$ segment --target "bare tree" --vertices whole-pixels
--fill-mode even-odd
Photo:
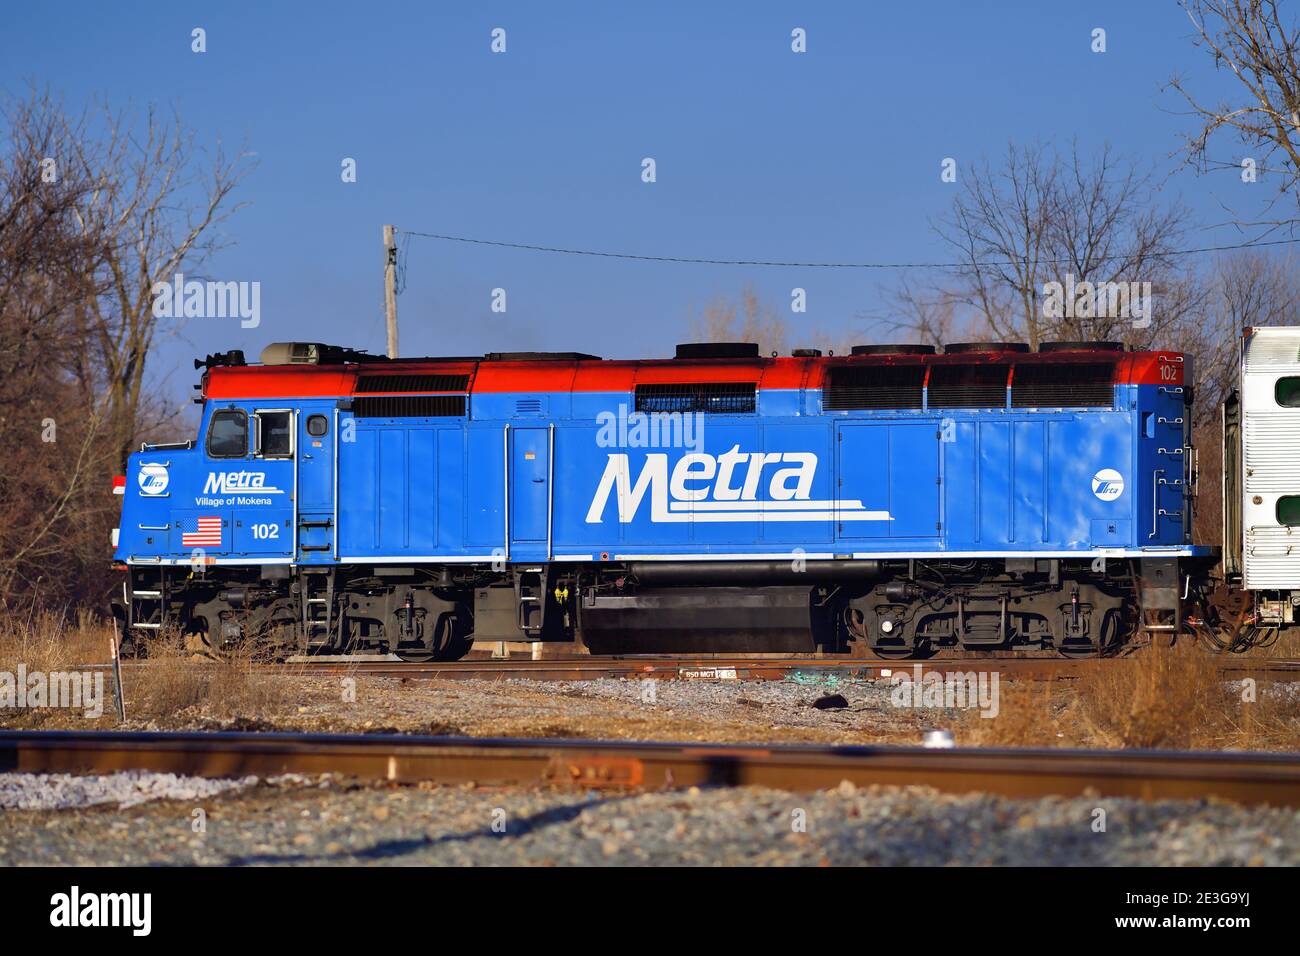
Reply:
[[[76,225],[75,211],[94,191],[96,183],[60,165],[74,140],[83,133],[84,119],[68,119],[46,92],[34,92],[26,99],[11,103],[4,114],[11,142],[0,168],[0,313],[5,333],[0,339],[0,415],[8,404],[25,400],[29,393],[13,386],[26,380],[37,368],[48,369],[51,358],[66,355],[71,336],[65,319],[80,295],[85,295],[85,282],[94,280],[101,264],[98,241],[87,241]],[[67,282],[68,276],[79,276],[76,289]]]
[[[692,334],[701,341],[718,342],[755,342],[759,344],[761,354],[784,353],[788,345],[789,331],[787,322],[771,307],[762,303],[751,285],[747,284],[742,288],[738,302],[722,298],[715,299],[705,306],[698,317],[691,320]]]
[[[1105,147],[1090,161],[1081,156],[1075,143],[1064,157],[1048,145],[1011,146],[999,166],[984,161],[969,171],[949,213],[934,224],[935,231],[955,253],[955,268],[936,279],[932,292],[919,293],[914,286],[902,285],[895,297],[902,310],[895,324],[914,336],[929,338],[958,329],[979,340],[1025,340],[1033,346],[1046,339],[1118,339],[1143,346],[1160,337],[1183,313],[1187,291],[1174,253],[1190,219],[1178,203],[1162,203],[1154,176]],[[1105,307],[1072,291],[1104,289],[1122,292],[1123,308]],[[1147,282],[1154,298],[1129,300],[1130,289],[1143,289]],[[1050,308],[1049,283],[1062,289],[1056,313]],[[1151,315],[1133,314],[1150,307]]]
[[[0,606],[33,600],[61,605],[103,596],[110,529],[117,506],[109,484],[136,440],[150,428],[156,404],[144,393],[146,360],[163,322],[152,313],[152,286],[182,268],[195,266],[213,247],[212,227],[233,210],[228,197],[247,166],[218,157],[208,167],[178,120],[160,121],[152,111],[139,122],[103,107],[72,116],[48,92],[33,90],[2,105],[7,136],[0,147],[0,449]]]
[[[1251,249],[1223,256],[1216,260],[1201,280],[1202,295],[1200,303],[1186,323],[1178,347],[1194,357],[1196,373],[1195,425],[1200,426],[1217,422],[1219,405],[1237,382],[1238,350],[1244,328],[1293,322],[1300,302],[1300,280],[1297,276],[1293,259]]]
[[[1210,143],[1220,131],[1235,132],[1248,148],[1261,151],[1253,159],[1258,171],[1279,171],[1279,195],[1294,193],[1294,200],[1300,205],[1300,194],[1295,188],[1300,177],[1300,43],[1300,22],[1292,15],[1284,15],[1278,0],[1180,0],[1196,32],[1195,45],[1209,52],[1217,70],[1226,70],[1245,88],[1240,100],[1226,98],[1211,102],[1192,92],[1185,80],[1175,75],[1168,86],[1180,94],[1202,125],[1186,139],[1187,157],[1201,168],[1230,168],[1241,172],[1241,161],[1215,161],[1210,155]]]
[[[99,186],[77,210],[77,218],[86,238],[101,237],[102,275],[89,289],[76,316],[93,350],[96,372],[102,376],[110,423],[119,456],[124,462],[138,429],[147,356],[161,325],[153,310],[153,286],[171,281],[177,271],[198,268],[220,244],[213,228],[243,205],[230,203],[230,195],[250,167],[241,155],[229,161],[219,147],[208,165],[178,117],[163,119],[151,108],[137,130],[126,116],[104,107],[100,117],[107,134],[102,141],[78,140],[72,162],[87,177],[98,176]]]
[[[981,328],[972,329],[970,321],[960,321],[957,314],[958,296],[946,287],[922,287],[905,277],[888,295],[891,302],[893,319],[887,323],[896,331],[902,330],[909,338],[923,344],[941,346],[945,343],[970,338],[978,338],[985,333]]]

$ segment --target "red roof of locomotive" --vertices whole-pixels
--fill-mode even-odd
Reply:
[[[636,384],[659,383],[756,382],[760,389],[822,388],[829,367],[840,366],[1067,364],[1115,363],[1115,383],[1181,385],[1184,381],[1184,356],[1178,352],[1122,352],[1084,349],[1043,353],[1001,351],[927,355],[877,355],[762,358],[756,359],[548,360],[464,360],[414,359],[377,363],[332,365],[216,366],[204,373],[204,397],[222,399],[350,396],[358,393],[357,382],[360,376],[431,374],[467,376],[470,393],[585,392],[631,392]]]

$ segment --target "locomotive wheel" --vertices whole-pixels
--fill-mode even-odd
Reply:
[[[395,655],[404,662],[413,663],[448,662],[458,660],[465,656],[472,646],[472,639],[455,639],[446,647],[433,652],[411,649],[394,651]]]
[[[404,662],[413,663],[448,662],[458,660],[466,655],[472,646],[472,635],[463,634],[457,615],[444,613],[440,618],[436,627],[433,648],[393,648],[394,654]]]
[[[1110,612],[1102,623],[1102,631],[1097,641],[1086,644],[1061,644],[1057,646],[1058,653],[1063,657],[1072,659],[1090,657],[1108,657],[1117,656],[1134,646],[1123,639],[1126,626],[1126,616],[1118,612]]]
[[[928,641],[920,641],[916,644],[908,646],[883,646],[874,645],[870,646],[871,652],[881,659],[890,660],[924,660],[934,656],[936,649],[932,647]]]
[[[1068,659],[1076,659],[1101,656],[1109,656],[1103,653],[1100,656],[1096,645],[1064,645],[1056,648],[1061,656]]]

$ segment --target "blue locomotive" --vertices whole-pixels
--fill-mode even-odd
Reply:
[[[870,650],[884,656],[920,656],[940,647],[1050,647],[1069,654],[1110,651],[1136,631],[1178,630],[1189,569],[1214,561],[1213,549],[1190,543],[1195,470],[1190,427],[1191,370],[1179,352],[1131,352],[1111,343],[998,344],[862,346],[838,357],[807,348],[769,359],[752,344],[679,345],[674,359],[622,361],[578,353],[493,353],[480,357],[388,359],[321,343],[269,345],[258,365],[231,351],[202,361],[202,419],[194,442],[145,446],[130,458],[115,558],[128,571],[117,613],[130,636],[174,626],[217,646],[252,638],[291,652],[389,651],[410,660],[454,659],[474,641],[581,641],[593,652]]]

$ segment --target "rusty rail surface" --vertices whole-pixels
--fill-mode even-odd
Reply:
[[[458,680],[495,680],[517,678],[544,681],[586,680],[609,678],[685,680],[764,680],[807,679],[815,684],[832,678],[872,680],[919,673],[997,672],[1005,679],[1059,680],[1077,678],[1100,669],[1130,667],[1137,658],[942,658],[925,661],[879,661],[790,658],[727,658],[705,657],[649,658],[607,658],[577,657],[571,659],[527,660],[464,660],[455,662],[418,664],[386,661],[317,661],[267,665],[271,669],[294,676],[336,676],[342,673],[377,677]],[[1225,679],[1300,680],[1300,661],[1289,659],[1235,659],[1214,662]]]
[[[799,791],[834,787],[847,780],[856,785],[921,785],[952,793],[985,792],[1013,798],[1091,795],[1145,799],[1225,799],[1247,804],[1300,807],[1300,754],[978,749],[934,750],[887,746],[742,745],[371,735],[329,735],[266,733],[48,732],[0,732],[0,771],[97,773],[136,769],[215,777],[334,773],[380,781],[494,785],[571,785],[605,788],[648,788],[749,785]]]
[[[891,679],[899,675],[997,672],[1003,680],[1069,680],[1107,669],[1129,667],[1141,658],[937,658],[924,661],[876,661],[853,659],[714,657],[601,658],[587,656],[536,660],[524,659],[470,660],[436,663],[409,663],[392,660],[323,659],[252,665],[260,671],[288,677],[328,677],[351,676],[427,680],[497,680],[574,681],[606,678],[673,680],[794,680],[815,684],[849,680]],[[1223,680],[1300,681],[1300,659],[1225,658],[1214,661]],[[123,663],[124,674],[151,666],[148,660]],[[107,669],[109,664],[86,664],[85,669]],[[210,662],[195,658],[197,667]]]

